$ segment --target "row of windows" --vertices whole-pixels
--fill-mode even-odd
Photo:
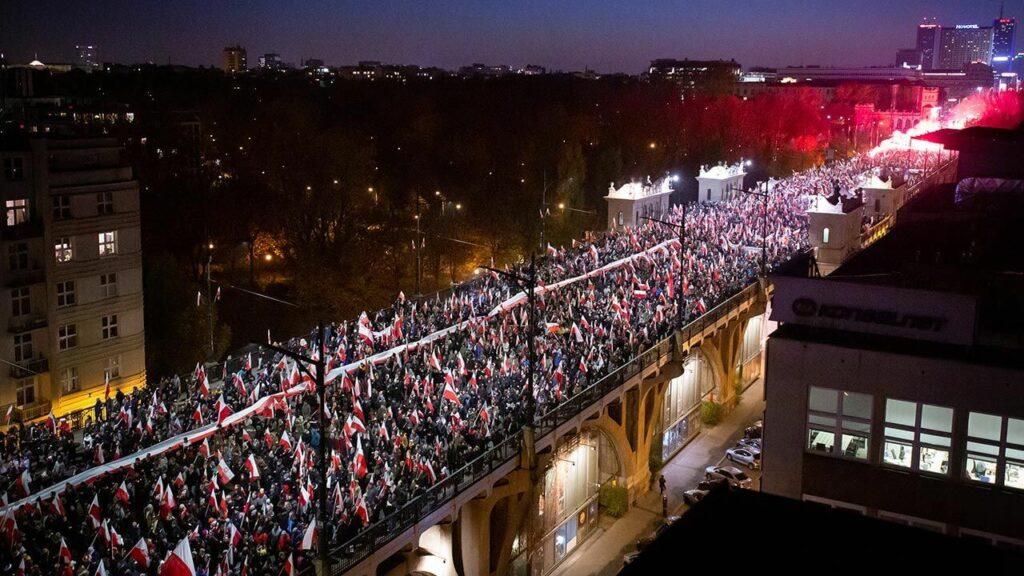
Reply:
[[[950,456],[953,438],[954,409],[947,407],[888,398],[885,403],[881,464],[931,474],[946,476],[950,475]],[[868,460],[871,435],[873,397],[869,394],[813,387],[809,391],[807,420],[808,424],[807,449],[813,452],[860,460]],[[969,412],[963,477],[971,481],[1024,489],[1024,420],[977,412]]]
[[[54,242],[54,252],[56,263],[62,263],[71,262],[75,256],[75,250],[72,237],[65,236],[56,238]],[[118,248],[117,231],[111,231],[107,232],[101,232],[97,234],[98,248],[98,256],[105,257],[118,254]]]
[[[17,380],[16,393],[16,401],[19,406],[29,405],[36,401],[36,377]],[[69,367],[61,370],[60,379],[62,393],[71,393],[79,390],[79,373],[77,367]],[[104,371],[104,381],[113,380],[121,377],[121,356],[108,357]]]
[[[5,214],[4,220],[7,226],[14,226],[28,222],[30,218],[30,201],[26,198],[6,200],[4,204]],[[54,220],[66,220],[72,218],[71,197],[67,195],[52,196],[52,214]],[[109,215],[114,213],[114,196],[112,191],[104,191],[96,193],[96,215]]]
[[[10,293],[12,318],[31,314],[32,310],[29,286],[11,289]],[[67,280],[56,283],[57,307],[62,308],[77,305],[76,280]],[[118,292],[117,283],[117,274],[113,272],[99,275],[100,293],[100,298],[108,298],[117,296]]]
[[[33,340],[31,332],[22,332],[13,335],[14,353],[14,358],[17,363],[34,359]],[[78,344],[78,332],[76,323],[66,323],[58,326],[58,350],[63,351],[75,348]],[[109,340],[119,336],[119,319],[117,314],[101,316],[101,324],[100,335],[102,340]]]

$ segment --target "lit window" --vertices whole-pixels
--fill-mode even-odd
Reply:
[[[112,380],[120,378],[120,364],[121,360],[120,356],[116,356],[108,358],[106,367],[104,371],[104,376],[105,380]]]
[[[808,407],[808,436],[807,449],[811,451],[864,460],[868,459],[873,400],[871,395],[859,393],[821,388],[812,386],[809,390]],[[840,447],[836,450],[837,439]]]
[[[66,307],[76,305],[75,281],[71,280],[67,281],[57,282],[56,286],[57,298],[57,307]]]
[[[100,285],[102,297],[107,298],[116,296],[118,292],[117,287],[117,277],[116,273],[100,274]]]
[[[73,348],[77,346],[77,328],[75,324],[65,324],[58,327],[58,338],[59,350],[63,351]]]
[[[22,198],[18,199],[6,200],[4,205],[5,211],[5,220],[7,226],[13,226],[25,223],[29,220],[29,203],[28,199]]]
[[[70,237],[60,237],[55,240],[54,246],[55,258],[58,263],[64,263],[72,261],[73,257],[73,248]]]
[[[101,335],[103,339],[110,339],[118,336],[118,316],[115,314],[112,315],[101,317]]]
[[[61,385],[64,393],[70,393],[78,390],[78,372],[76,367],[70,367],[64,369],[61,374]]]
[[[947,474],[948,470],[953,416],[953,409],[944,407],[892,399],[886,399],[885,436],[882,460],[885,464],[937,474]]]
[[[98,234],[99,254],[100,257],[117,254],[117,233],[115,230],[110,232],[102,232]]]
[[[968,435],[966,449],[965,472],[968,479],[978,482],[993,484],[1000,483],[1010,488],[1024,489],[1024,419],[1008,418],[987,414],[970,412],[968,422]]]
[[[830,235],[830,228],[826,227],[824,229],[823,227],[822,238],[823,244],[827,244],[829,243]]]
[[[12,307],[12,317],[17,317],[30,314],[31,312],[30,291],[29,287],[19,287],[11,290],[10,294]]]

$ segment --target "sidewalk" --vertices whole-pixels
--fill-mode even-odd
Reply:
[[[638,498],[638,502],[620,519],[603,518],[597,532],[578,548],[552,572],[551,576],[613,576],[621,570],[623,554],[633,551],[637,538],[650,534],[662,518],[662,509],[656,474],[652,479],[652,489]],[[706,428],[663,467],[660,473],[666,477],[670,514],[678,514],[684,507],[682,496],[684,491],[691,489],[704,478],[705,466],[718,464],[724,457],[725,450],[742,437],[744,427],[754,420],[760,419],[764,409],[763,394],[763,380],[759,379],[744,392],[740,404],[720,424]]]

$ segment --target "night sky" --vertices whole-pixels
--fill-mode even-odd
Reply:
[[[817,64],[891,65],[898,48],[914,46],[915,27],[923,16],[937,17],[942,24],[969,23],[990,24],[1000,8],[996,0],[617,0],[577,0],[319,1],[257,0],[246,2],[173,0],[89,1],[4,0],[0,2],[0,48],[11,62],[27,62],[37,55],[44,62],[71,62],[76,42],[98,44],[101,61],[219,65],[223,46],[240,42],[248,51],[250,66],[265,52],[279,52],[287,63],[314,56],[334,65],[374,60],[455,68],[473,62],[544,65],[551,70],[577,70],[587,67],[602,72],[642,72],[650,59],[661,57],[734,58],[745,66]],[[1006,15],[1024,17],[1024,0],[1009,0]]]

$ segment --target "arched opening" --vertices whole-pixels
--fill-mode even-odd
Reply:
[[[736,365],[737,381],[744,390],[762,375],[762,355],[764,339],[764,321],[766,317],[762,314],[750,318],[743,333]]]
[[[658,419],[655,436],[652,442],[650,458],[653,466],[658,467],[673,456],[699,433],[701,429],[700,407],[703,400],[707,399],[716,388],[718,380],[710,363],[701,348],[692,349],[684,362],[682,374],[669,382],[666,388],[664,401]]]

